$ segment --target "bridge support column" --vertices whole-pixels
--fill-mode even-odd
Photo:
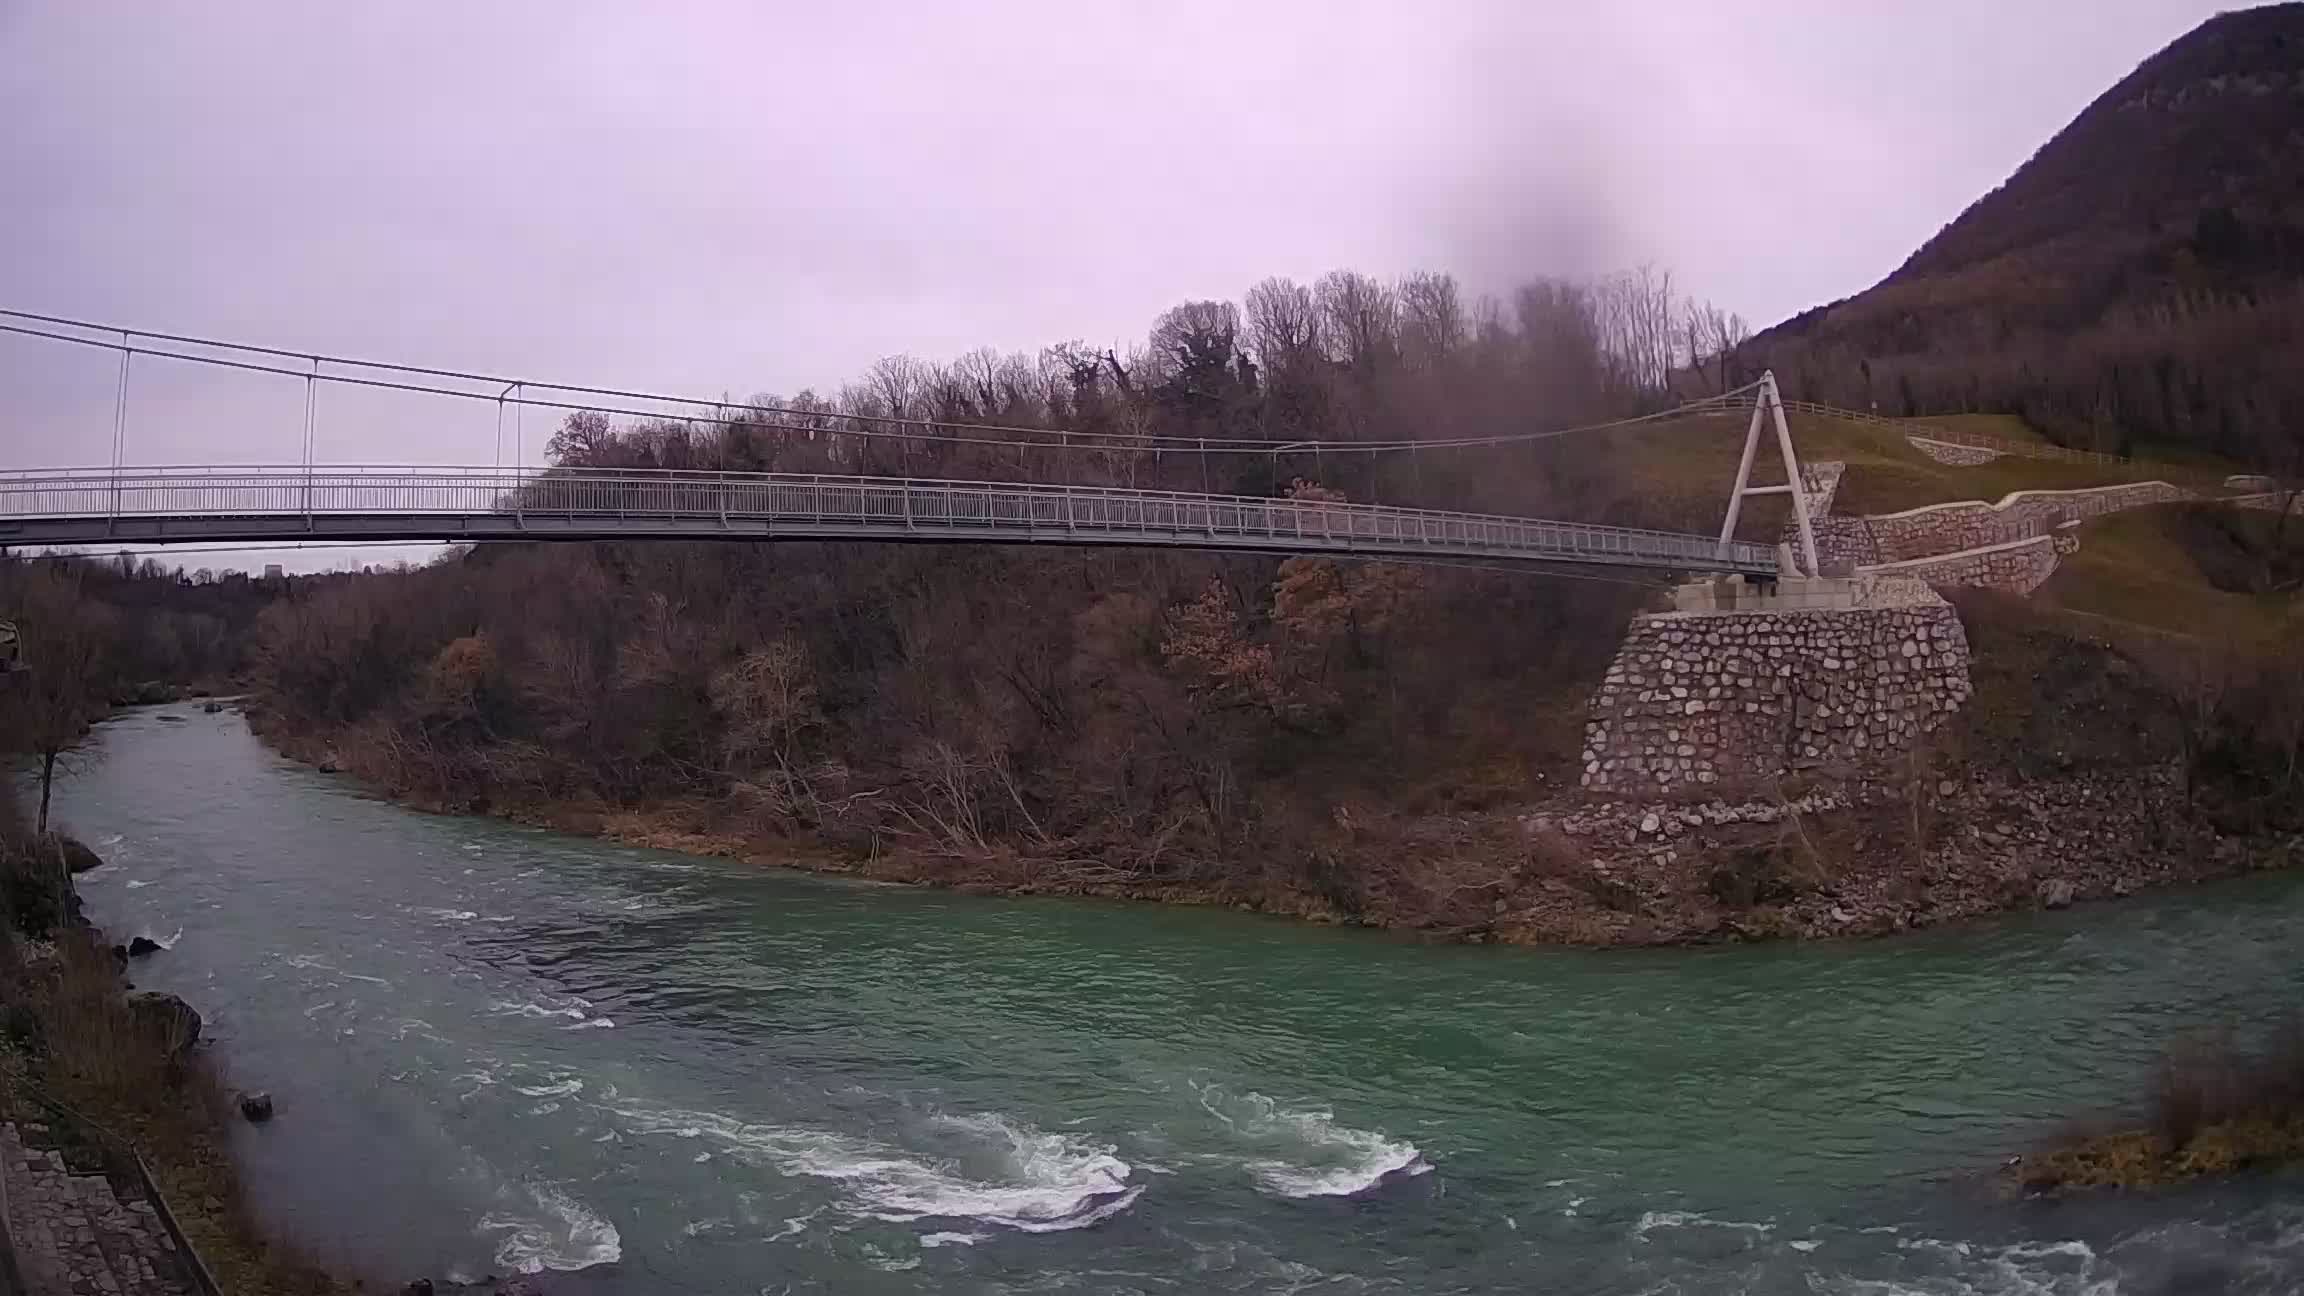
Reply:
[[[1719,555],[1725,558],[1740,520],[1743,501],[1748,496],[1782,494],[1790,496],[1805,574],[1813,576],[1821,572],[1804,480],[1773,371],[1763,373],[1755,395],[1755,403],[1719,541]],[[1750,481],[1765,424],[1772,423],[1786,481],[1782,485],[1754,487]]]

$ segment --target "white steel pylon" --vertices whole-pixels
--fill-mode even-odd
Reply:
[[[1720,538],[1719,555],[1724,558],[1735,533],[1746,496],[1788,494],[1791,498],[1806,576],[1820,575],[1820,565],[1800,465],[1793,444],[1773,370],[1764,373],[1758,385],[1754,408]],[[1772,418],[1787,484],[1770,486],[1751,486],[1750,480],[1765,420]]]

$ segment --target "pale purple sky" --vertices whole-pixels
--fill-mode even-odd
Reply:
[[[0,305],[135,326],[446,366],[707,394],[835,388],[880,355],[1139,339],[1157,312],[1190,297],[1235,297],[1264,275],[1450,269],[1476,287],[1653,262],[1759,325],[1868,286],[2012,169],[2114,80],[2218,7],[2192,0],[1934,0],[1930,3],[1496,0],[921,4],[154,4],[125,0],[0,0]],[[108,363],[0,336],[0,467],[106,461],[112,413]],[[299,450],[300,395],[213,387],[156,373],[136,393],[129,459],[293,461]],[[404,418],[369,409],[323,425],[321,459],[487,463],[493,416]]]

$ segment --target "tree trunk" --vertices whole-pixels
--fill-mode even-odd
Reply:
[[[41,790],[36,833],[44,837],[48,831],[48,820],[54,772],[58,754],[52,749],[42,753]]]

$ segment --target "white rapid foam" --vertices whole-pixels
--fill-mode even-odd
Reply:
[[[495,1253],[496,1263],[521,1273],[534,1274],[543,1270],[570,1271],[617,1261],[622,1254],[618,1229],[559,1188],[549,1184],[529,1184],[524,1189],[535,1209],[516,1213],[492,1213],[482,1218],[477,1231],[503,1233]]]
[[[1774,1224],[1716,1219],[1698,1212],[1676,1211],[1648,1211],[1643,1213],[1632,1228],[1634,1238],[1645,1241],[1654,1230],[1661,1228],[1710,1228],[1747,1232],[1763,1235],[1773,1232]]]
[[[983,1233],[967,1232],[937,1231],[924,1234],[919,1238],[920,1244],[924,1249],[933,1249],[949,1246],[973,1246],[988,1239],[991,1235]]]
[[[1811,1281],[1812,1289],[1827,1296],[2122,1296],[2121,1274],[2081,1241],[2037,1242],[1999,1246],[1921,1238],[1901,1240],[1898,1247],[1915,1258],[1918,1271],[1892,1281],[1852,1278]]]
[[[1201,1105],[1244,1139],[1256,1154],[1242,1162],[1261,1190],[1286,1198],[1351,1196],[1375,1186],[1391,1176],[1412,1177],[1430,1173],[1433,1168],[1413,1143],[1338,1123],[1332,1111],[1321,1107],[1289,1108],[1253,1091],[1231,1096],[1213,1085],[1197,1089]]]
[[[492,1000],[489,1006],[491,1015],[500,1016],[510,1015],[534,1019],[564,1018],[580,1022],[589,1016],[590,1001],[572,995],[563,1001],[556,1002],[549,996],[540,995],[535,1000]]]
[[[471,921],[479,916],[476,911],[431,907],[412,907],[409,912],[445,921]]]
[[[935,1219],[964,1219],[1024,1232],[1052,1232],[1087,1227],[1124,1211],[1142,1194],[1143,1186],[1129,1184],[1131,1167],[1109,1147],[1077,1136],[1048,1133],[998,1114],[935,1117],[933,1124],[967,1146],[970,1161],[984,1168],[972,1173],[951,1159],[918,1155],[837,1133],[746,1123],[712,1113],[640,1110],[621,1113],[636,1133],[711,1140],[735,1158],[769,1165],[782,1173],[838,1182],[848,1197],[843,1209],[853,1216],[895,1222]]]
[[[150,881],[141,879],[130,879],[125,883],[126,889],[139,889],[153,884]]]
[[[584,1083],[580,1078],[566,1077],[546,1084],[534,1086],[518,1085],[513,1086],[517,1092],[530,1097],[544,1098],[573,1096],[583,1091]]]

